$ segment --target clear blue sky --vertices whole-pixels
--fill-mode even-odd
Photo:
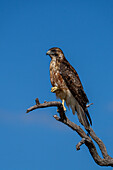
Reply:
[[[88,149],[84,146],[82,146],[80,151],[76,151],[75,148],[76,144],[80,141],[80,137],[69,128],[54,120],[53,116],[56,112],[56,108],[51,108],[34,111],[27,115],[25,113],[27,108],[35,104],[34,99],[39,96],[40,102],[55,100],[55,95],[50,92],[51,86],[49,76],[49,67],[50,57],[45,55],[48,49],[55,46],[59,47],[63,50],[66,57],[77,71],[80,77],[86,93],[90,101],[94,103],[94,105],[90,107],[89,111],[93,121],[93,128],[98,136],[103,140],[107,148],[109,154],[113,157],[113,0],[60,0],[54,1],[50,0],[46,1],[42,0],[15,0],[5,0],[0,2],[0,170],[56,170],[61,169],[70,170],[84,170],[82,169],[93,170],[105,169],[107,168],[102,168],[95,164],[89,153]],[[74,122],[79,124],[77,116],[72,116],[71,110],[66,112],[67,116]]]

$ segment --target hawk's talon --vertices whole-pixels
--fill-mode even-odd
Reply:
[[[63,105],[63,109],[65,113],[67,111],[65,107]],[[57,110],[58,114],[60,110],[58,108]]]
[[[63,108],[65,113],[67,110],[64,105]]]
[[[58,114],[60,110],[58,108],[57,110]]]
[[[59,88],[55,86],[56,87],[52,87],[51,89],[51,92],[55,93]]]

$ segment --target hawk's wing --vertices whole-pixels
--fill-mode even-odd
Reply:
[[[86,107],[86,104],[89,102],[87,97],[83,89],[81,82],[77,73],[75,70],[65,58],[60,64],[60,73],[62,76],[67,86],[71,92],[72,94],[78,102],[80,106],[81,106],[88,117],[91,125],[92,125],[92,122],[90,116]]]

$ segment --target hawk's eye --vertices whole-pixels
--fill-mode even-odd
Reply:
[[[57,50],[52,50],[53,53],[57,52],[55,51]]]
[[[57,58],[58,54],[57,53],[54,54]]]

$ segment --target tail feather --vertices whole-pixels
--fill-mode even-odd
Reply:
[[[87,109],[87,112],[84,111],[82,107],[78,104],[76,106],[77,115],[80,122],[85,128],[85,129],[89,129],[90,125],[89,122],[90,121],[91,125],[92,123],[92,122]],[[88,116],[88,119],[87,118]],[[89,119],[89,121],[88,120]]]

